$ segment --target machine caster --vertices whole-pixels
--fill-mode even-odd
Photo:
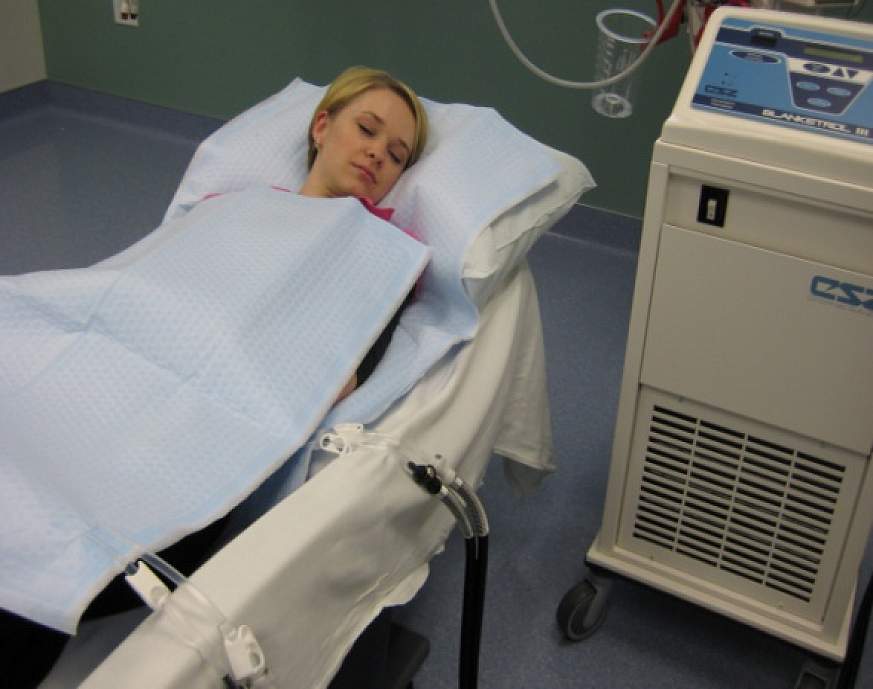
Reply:
[[[588,637],[598,629],[606,617],[608,596],[612,582],[604,578],[591,575],[566,593],[560,603],[557,610],[557,618],[558,624],[566,639],[573,641],[580,641]]]
[[[840,666],[834,663],[827,661],[819,661],[815,659],[808,659],[803,665],[793,689],[834,689],[838,686],[840,674]]]

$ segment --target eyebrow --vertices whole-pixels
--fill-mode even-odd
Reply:
[[[361,114],[369,115],[376,120],[379,124],[384,126],[385,122],[383,118],[382,118],[374,112],[370,111],[361,111]],[[403,146],[407,151],[407,152],[411,152],[411,148],[402,138],[396,137],[393,141]]]

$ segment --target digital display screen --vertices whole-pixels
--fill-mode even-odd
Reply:
[[[804,53],[807,55],[828,59],[840,60],[850,62],[857,64],[863,64],[864,60],[863,55],[856,53],[850,53],[819,46],[809,46],[804,46]]]

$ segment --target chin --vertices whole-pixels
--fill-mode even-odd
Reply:
[[[374,195],[373,190],[364,185],[356,181],[356,183],[347,186],[345,195],[349,196],[362,197],[362,196],[372,200]]]

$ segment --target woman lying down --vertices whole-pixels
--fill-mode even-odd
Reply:
[[[405,170],[415,163],[426,145],[428,125],[426,112],[415,93],[407,86],[383,71],[355,66],[340,74],[329,87],[314,113],[309,127],[308,174],[298,193],[302,196],[321,198],[356,197],[371,214],[390,222],[394,210],[376,205],[389,193]],[[339,394],[338,403],[366,381],[386,350],[403,310],[414,297],[411,292]],[[403,228],[403,232],[419,240],[412,230]],[[290,191],[279,187],[275,190]],[[209,194],[207,199],[218,195]]]
[[[390,221],[392,210],[375,207],[394,186],[404,170],[415,163],[425,146],[427,138],[427,117],[423,106],[410,88],[383,72],[361,68],[351,68],[338,77],[329,88],[316,110],[309,131],[308,175],[299,193],[304,196],[321,197],[356,196],[373,214]],[[387,347],[402,310],[412,298],[411,294],[378,339],[341,392],[339,399],[344,398],[369,377]],[[403,230],[412,236],[417,236],[409,230]]]
[[[424,108],[412,90],[384,72],[359,67],[346,70],[329,87],[313,115],[309,130],[308,174],[298,193],[300,197],[321,198],[356,197],[365,209],[382,220],[390,220],[393,211],[376,206],[393,187],[404,171],[418,159],[425,145],[428,125]],[[13,686],[24,687],[37,685],[65,643],[66,635],[2,610],[0,646],[4,658],[13,659],[5,666],[23,675],[13,679]],[[183,539],[160,554],[185,574],[190,574],[212,554],[225,521],[220,521]],[[400,306],[335,398],[334,404],[348,396],[370,376],[387,348],[402,311],[414,297],[413,290],[407,293]],[[86,619],[108,614],[134,606],[137,601],[120,575],[95,598],[81,618]],[[220,206],[223,202],[219,195],[209,195],[198,206]],[[30,663],[22,660],[34,653],[41,655]],[[289,190],[274,188],[273,194],[294,193]],[[2,543],[4,550],[12,544]],[[415,238],[411,231],[403,231]],[[7,601],[0,601],[5,609]]]

